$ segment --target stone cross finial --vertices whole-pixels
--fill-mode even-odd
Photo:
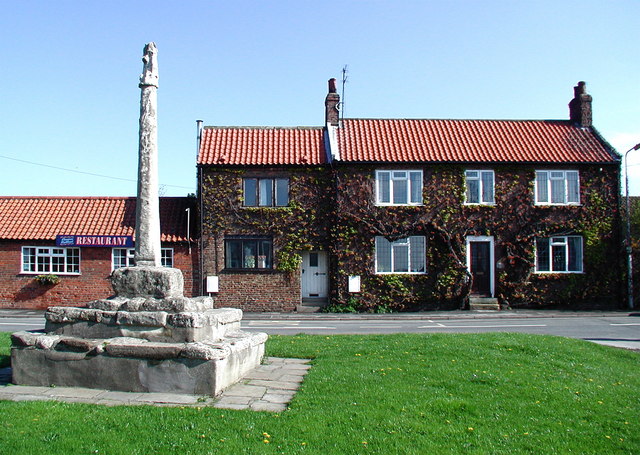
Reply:
[[[145,46],[142,60],[144,64],[139,86],[141,90],[139,130],[139,151],[138,184],[136,210],[136,221],[135,258],[136,266],[144,266],[157,267],[161,266],[160,226],[159,213],[158,177],[157,116],[157,99],[158,77],[157,50],[156,45],[152,42]]]
[[[142,73],[140,77],[140,82],[139,87],[150,86],[158,87],[157,52],[156,46],[154,42],[150,42],[144,47],[142,60],[144,64]]]

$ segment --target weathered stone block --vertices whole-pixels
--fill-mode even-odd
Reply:
[[[145,312],[141,311],[137,312],[119,311],[116,315],[116,325],[124,325],[148,327],[166,327],[168,314],[160,311],[156,312]]]
[[[80,338],[72,337],[62,337],[56,346],[56,349],[60,350],[62,349],[66,349],[79,352],[83,352],[88,353],[94,351],[98,353],[102,351],[103,340],[97,340]]]
[[[151,297],[161,299],[171,297],[182,297],[184,286],[182,273],[179,269],[160,267],[128,267],[116,269],[112,274],[111,280],[115,295],[119,297]]]
[[[116,357],[129,357],[133,358],[163,360],[166,359],[177,358],[184,347],[185,344],[149,342],[138,340],[134,342],[130,341],[132,339],[127,339],[127,341],[115,340],[111,343],[105,344],[105,351],[108,355]]]

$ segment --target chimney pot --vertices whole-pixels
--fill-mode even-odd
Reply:
[[[337,93],[336,82],[336,78],[330,78],[328,82],[329,89],[329,93]]]

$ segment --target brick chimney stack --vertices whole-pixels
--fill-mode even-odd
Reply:
[[[574,87],[574,97],[569,104],[570,114],[570,120],[582,127],[592,127],[592,97],[586,93],[586,84],[584,81],[580,81],[577,86]]]
[[[335,78],[331,78],[328,82],[329,91],[326,97],[325,102],[325,124],[335,126],[339,126],[339,112],[338,105],[340,101],[340,97],[337,91]]]

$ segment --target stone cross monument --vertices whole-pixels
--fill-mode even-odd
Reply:
[[[147,266],[156,267],[161,266],[160,253],[161,249],[160,240],[160,229],[158,187],[157,107],[158,72],[157,57],[157,49],[154,42],[150,42],[144,47],[143,64],[143,71],[140,77],[139,86],[141,90],[139,129],[139,152],[136,221],[135,262],[137,266]]]
[[[83,307],[49,307],[45,313],[46,333],[18,332],[12,335],[12,358],[13,382],[24,385],[84,387],[133,392],[163,392],[216,395],[259,365],[263,357],[267,335],[263,333],[247,333],[240,330],[242,310],[229,308],[215,308],[212,297],[185,297],[183,277],[180,269],[162,267],[160,261],[160,233],[157,170],[157,50],[153,42],[144,47],[144,69],[140,79],[141,97],[138,191],[136,215],[135,267],[118,268],[112,272],[113,297],[88,302]]]

